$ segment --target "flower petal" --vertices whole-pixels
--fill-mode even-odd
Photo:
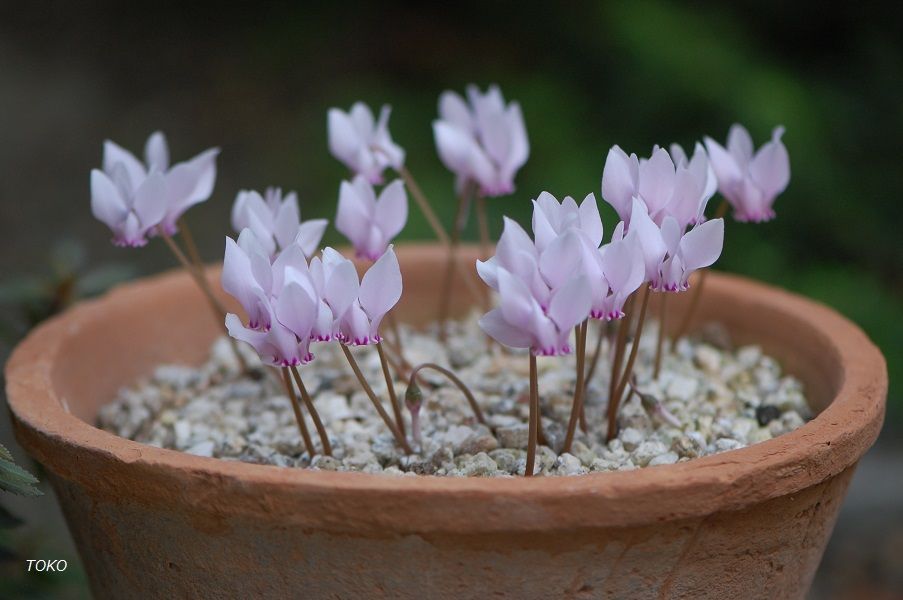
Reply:
[[[378,322],[400,299],[402,291],[402,278],[398,261],[393,248],[389,246],[388,250],[367,270],[361,281],[359,296],[360,304],[372,321]]]
[[[529,348],[531,345],[532,337],[522,329],[511,324],[506,321],[500,308],[496,308],[487,313],[480,319],[478,324],[483,331],[498,342],[506,346],[514,348]]]
[[[408,202],[404,184],[401,180],[395,180],[383,189],[376,204],[374,218],[386,241],[390,240],[400,233],[406,223],[408,216]]]
[[[102,171],[94,168],[91,172],[90,184],[91,188],[91,206],[92,214],[99,220],[113,229],[124,221],[128,214],[129,208],[111,179]]]
[[[638,163],[635,156],[629,157],[619,146],[615,145],[609,150],[603,171],[601,192],[604,200],[612,206],[623,221],[628,221],[630,216],[631,199],[637,194],[638,172]]]
[[[157,131],[150,135],[146,143],[144,152],[145,154],[145,161],[149,170],[155,169],[164,173],[168,170],[170,161],[168,145],[164,133]]]
[[[724,220],[720,218],[708,221],[695,227],[683,236],[680,242],[680,254],[683,260],[684,268],[688,271],[710,266],[718,259],[722,251],[724,234]]]
[[[107,174],[111,174],[115,164],[122,164],[128,176],[132,189],[136,188],[147,176],[147,172],[144,166],[132,153],[113,142],[107,139],[104,143],[103,160],[103,169]]]

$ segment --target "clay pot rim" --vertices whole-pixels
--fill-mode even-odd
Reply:
[[[494,521],[475,524],[472,529],[532,529],[524,515],[493,511],[493,500],[509,504],[520,499],[532,507],[557,512],[561,527],[625,525],[650,520],[650,511],[661,513],[651,518],[666,520],[709,514],[716,510],[732,510],[804,489],[832,477],[855,463],[876,438],[883,419],[887,382],[885,358],[858,327],[826,306],[793,294],[736,276],[713,273],[705,285],[739,294],[754,295],[756,303],[780,310],[819,332],[827,349],[836,349],[842,369],[840,389],[828,407],[807,424],[793,432],[749,447],[675,464],[624,472],[595,473],[572,477],[501,478],[395,477],[371,474],[304,470],[206,458],[140,444],[96,428],[64,410],[53,388],[51,374],[63,340],[79,321],[96,319],[107,304],[118,303],[151,288],[188,285],[186,274],[171,271],[120,286],[102,297],[82,303],[36,328],[17,346],[6,366],[7,393],[22,445],[54,472],[78,481],[80,476],[66,452],[122,466],[150,470],[179,482],[188,478],[224,483],[232,489],[260,488],[296,497],[306,494],[320,498],[383,497],[423,503],[479,501]],[[429,509],[421,515],[368,516],[372,520],[392,521],[402,529],[429,529]],[[402,252],[435,251],[435,245],[403,244]],[[592,498],[593,511],[576,509],[571,520],[566,510]],[[241,502],[219,510],[247,511],[261,508]],[[150,488],[132,497],[136,500],[155,494]],[[316,522],[316,515],[303,517]]]

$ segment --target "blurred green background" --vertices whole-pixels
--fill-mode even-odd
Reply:
[[[729,222],[721,268],[769,281],[827,303],[858,322],[884,351],[891,374],[891,432],[903,425],[903,398],[898,383],[903,375],[903,247],[900,230],[903,225],[903,135],[903,25],[896,2],[828,6],[819,2],[754,1],[677,3],[643,0],[623,3],[513,4],[461,1],[445,7],[395,3],[258,3],[235,7],[213,2],[151,3],[0,2],[0,208],[3,329],[7,345],[44,314],[131,273],[150,273],[172,265],[161,243],[136,252],[111,247],[108,233],[89,213],[88,172],[99,163],[105,137],[139,152],[151,130],[166,131],[175,160],[185,159],[210,146],[221,146],[220,176],[212,200],[188,213],[206,259],[219,260],[232,201],[238,189],[277,185],[300,192],[303,217],[333,217],[343,168],[327,153],[325,113],[330,106],[349,107],[355,100],[392,105],[391,134],[408,151],[408,164],[447,223],[454,211],[450,176],[436,157],[430,126],[441,90],[494,82],[522,105],[533,151],[512,195],[489,203],[495,235],[504,213],[527,223],[531,199],[544,189],[558,196],[598,194],[606,150],[613,144],[647,155],[653,144],[692,143],[706,134],[723,141],[731,122],[746,124],[758,146],[776,124],[784,124],[792,169],[790,188],[776,203],[777,220],[760,226]],[[856,577],[903,584],[900,560],[888,567],[879,559]],[[404,238],[429,239],[431,231],[414,208]],[[838,590],[833,572],[822,572],[816,589]],[[612,210],[602,213],[609,231],[615,222]],[[325,242],[341,242],[331,229]],[[77,578],[68,593],[81,594]]]

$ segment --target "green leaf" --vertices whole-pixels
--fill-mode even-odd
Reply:
[[[9,450],[2,444],[0,444],[0,460],[5,460],[13,463],[13,457]]]
[[[11,461],[5,460],[0,460],[0,489],[16,494],[30,497],[43,495],[43,492],[34,486],[39,481],[35,477]]]

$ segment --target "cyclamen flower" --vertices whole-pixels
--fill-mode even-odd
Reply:
[[[604,279],[605,290],[600,300],[595,297],[591,316],[598,319],[615,320],[624,317],[623,307],[628,297],[645,282],[645,267],[642,248],[638,236],[633,232],[623,235],[623,221],[615,229],[611,242],[599,249],[601,268]]]
[[[303,253],[296,244],[283,251],[272,266],[265,251],[250,229],[243,229],[237,243],[227,237],[222,280],[223,289],[239,301],[249,316],[248,326],[243,325],[239,317],[231,313],[226,316],[226,326],[230,335],[253,346],[263,360],[277,366],[293,366],[309,362],[314,358],[309,349],[312,330],[316,322],[318,305]]]
[[[338,209],[335,224],[337,229],[348,238],[354,247],[358,256],[374,261],[384,254],[390,242],[404,227],[408,214],[407,195],[402,181],[398,180],[392,182],[381,191],[378,198],[371,184],[363,176],[357,176],[351,182],[343,181],[340,187]]]
[[[328,112],[328,140],[330,152],[354,173],[363,176],[372,184],[382,183],[382,173],[386,167],[391,167],[397,171],[404,165],[405,153],[401,147],[394,143],[388,129],[388,122],[391,110],[388,105],[384,105],[380,112],[379,120],[375,123],[371,109],[362,102],[356,102],[347,113],[337,108],[331,108]]]
[[[541,252],[556,238],[571,228],[575,228],[582,232],[593,247],[598,248],[603,239],[604,231],[595,196],[591,193],[586,196],[579,206],[574,199],[568,196],[560,203],[549,192],[542,192],[533,203],[534,207],[532,221],[532,225],[537,249]]]
[[[92,214],[112,229],[114,234],[113,243],[119,246],[137,247],[145,245],[149,236],[155,235],[159,226],[167,235],[175,234],[177,221],[188,208],[209,198],[216,178],[215,159],[220,149],[210,149],[185,162],[170,167],[168,146],[162,132],[155,132],[148,138],[145,148],[145,165],[131,153],[109,140],[104,143],[103,170],[94,169],[91,174]]]
[[[552,294],[547,311],[541,307],[522,280],[503,268],[498,268],[500,307],[492,310],[480,319],[479,324],[483,331],[500,343],[513,348],[529,348],[534,355],[549,356],[567,354],[571,352],[568,340],[572,329],[586,318],[591,303],[589,286],[585,277],[575,276]]]
[[[93,215],[113,231],[113,244],[124,247],[139,247],[147,244],[147,238],[165,216],[166,206],[162,200],[165,193],[166,185],[164,177],[159,171],[154,171],[149,175],[134,181],[123,163],[114,163],[107,172],[96,169],[91,170],[91,207]]]
[[[714,178],[709,171],[708,160],[701,146],[697,147],[692,160],[687,161],[685,153],[679,146],[672,146],[672,152],[676,153],[675,160],[663,149],[655,146],[650,159],[638,159],[635,154],[628,155],[617,145],[610,149],[603,171],[602,184],[602,196],[617,212],[621,219],[629,224],[632,200],[637,197],[646,205],[648,213],[655,223],[660,225],[666,216],[671,215],[685,226],[702,221],[706,204],[715,191]]]
[[[783,126],[773,129],[772,139],[754,153],[753,142],[748,132],[742,125],[734,124],[729,131],[726,149],[709,137],[704,139],[718,183],[718,189],[733,208],[736,221],[766,222],[776,216],[772,206],[777,196],[786,189],[790,178],[789,155],[781,140],[784,130]]]
[[[641,245],[645,263],[646,277],[654,291],[684,292],[689,287],[688,278],[693,271],[709,266],[717,260],[723,248],[724,224],[723,219],[714,219],[696,226],[686,233],[672,216],[666,217],[661,227],[652,222],[642,203],[635,199],[633,205],[630,233],[636,233]]]
[[[328,223],[326,219],[314,219],[301,222],[297,193],[291,191],[283,198],[281,188],[267,187],[264,197],[255,191],[240,191],[236,197],[232,210],[231,219],[233,228],[237,233],[248,227],[253,231],[258,241],[269,256],[273,257],[278,252],[294,243],[298,244],[306,256],[311,256],[318,247]]]
[[[576,203],[568,197],[559,205],[552,195],[544,193],[534,204],[533,222],[537,249],[540,253],[539,270],[544,280],[553,290],[562,285],[564,281],[576,274],[584,275],[590,288],[591,306],[589,318],[612,320],[625,316],[622,309],[625,301],[643,282],[645,273],[642,250],[636,235],[623,239],[623,222],[616,228],[612,243],[599,247],[603,237],[603,229],[594,197],[591,193],[580,206],[578,215]],[[552,226],[546,215],[555,213],[559,213]]]
[[[498,87],[492,84],[484,95],[476,86],[470,85],[467,89],[469,104],[456,92],[444,91],[439,100],[439,119],[433,122],[434,135],[440,159],[456,176],[456,186],[459,191],[469,182],[475,182],[484,196],[499,196],[514,192],[514,177],[529,157],[529,144],[521,110],[517,102],[506,103]]]
[[[519,224],[508,217],[504,217],[503,231],[496,248],[496,254],[485,261],[476,260],[476,268],[479,276],[489,287],[498,292],[500,291],[499,272],[505,270],[517,277],[526,284],[534,298],[539,302],[541,308],[546,309],[549,305],[551,290],[541,274],[539,268],[540,255],[533,241]]]
[[[341,342],[350,345],[365,345],[380,343],[379,326],[383,318],[399,301],[402,291],[402,279],[399,264],[393,249],[390,245],[386,252],[367,270],[362,279],[356,297],[340,320]]]

